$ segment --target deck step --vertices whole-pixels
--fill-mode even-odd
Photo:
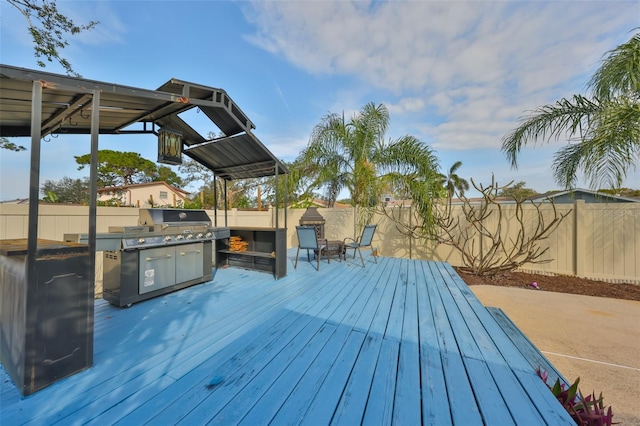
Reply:
[[[487,307],[488,312],[494,317],[497,322],[516,346],[525,358],[531,365],[535,369],[539,368],[547,372],[548,376],[548,384],[553,385],[559,378],[561,383],[569,385],[568,381],[564,377],[541,352],[513,322],[502,309],[495,307]]]

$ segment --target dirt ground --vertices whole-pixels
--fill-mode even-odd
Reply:
[[[457,270],[458,273],[468,285],[490,285],[536,289],[530,284],[537,283],[538,291],[546,291],[593,296],[629,300],[640,301],[640,285],[616,283],[610,283],[569,276],[565,276],[559,275],[553,276],[520,272],[511,272],[498,275],[494,277],[484,277],[467,274]]]

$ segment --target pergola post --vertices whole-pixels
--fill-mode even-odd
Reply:
[[[278,204],[279,198],[278,184],[279,182],[278,165],[279,164],[275,163],[275,228],[278,229],[279,227],[279,216],[278,212],[279,208]]]
[[[36,263],[38,228],[39,204],[39,193],[41,140],[42,105],[43,81],[33,81],[32,90],[31,117],[31,152],[30,175],[29,204],[27,248],[25,279],[29,291],[33,290],[29,284],[36,275]]]

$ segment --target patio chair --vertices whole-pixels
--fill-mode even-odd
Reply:
[[[296,226],[296,229],[299,242],[295,260],[294,269],[297,268],[297,265],[300,249],[306,249],[307,251],[308,260],[310,263],[310,250],[313,250],[317,260],[317,270],[319,270],[320,260],[327,247],[327,239],[319,239],[314,226]],[[330,263],[329,257],[327,256],[328,263]]]
[[[354,249],[353,258],[355,258],[356,251],[359,253],[363,267],[365,266],[361,251],[361,248],[371,248],[371,253],[374,258],[375,263],[377,263],[377,249],[372,246],[372,241],[377,225],[366,225],[363,230],[362,235],[358,237],[354,240],[348,237],[344,239],[345,260],[346,258],[346,251],[349,249]],[[351,240],[351,242],[347,242],[347,240]]]

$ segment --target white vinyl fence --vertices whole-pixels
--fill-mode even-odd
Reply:
[[[623,282],[640,284],[640,203],[585,203],[581,199],[572,204],[556,204],[557,212],[569,214],[555,231],[546,239],[541,242],[541,246],[548,249],[544,256],[548,263],[523,265],[522,271],[569,275],[611,282]],[[384,216],[377,214],[370,220],[378,226],[373,242],[382,256],[443,260],[455,266],[461,266],[461,256],[449,246],[411,239],[399,232],[395,223]],[[88,207],[51,204],[41,204],[39,208],[39,238],[62,241],[65,233],[88,233]],[[357,237],[356,214],[354,209],[329,209],[319,208],[318,212],[325,218],[325,236],[331,240],[341,240],[347,237],[353,238]],[[28,230],[28,205],[0,204],[0,239],[26,238]],[[97,233],[107,233],[110,226],[137,226],[138,209],[127,207],[97,207]],[[275,211],[249,211],[230,209],[226,216],[228,226],[244,226],[275,227]],[[287,213],[287,237],[288,247],[295,247],[297,243],[295,227],[304,213],[305,209],[289,209]],[[514,238],[518,230],[517,223],[513,217],[515,205],[502,205],[505,220],[502,225],[502,232],[505,239]],[[538,220],[537,211],[533,206],[524,205],[523,222],[530,227],[536,226]],[[101,292],[102,276],[102,254],[97,255],[96,286]],[[395,212],[405,223],[413,220],[408,208]],[[543,205],[540,210],[547,221],[552,215],[551,205]],[[225,212],[217,211],[218,226],[225,226]],[[278,222],[279,227],[285,227],[284,211],[279,211]],[[496,226],[494,214],[487,221],[487,226]],[[212,220],[215,212],[207,211]]]

